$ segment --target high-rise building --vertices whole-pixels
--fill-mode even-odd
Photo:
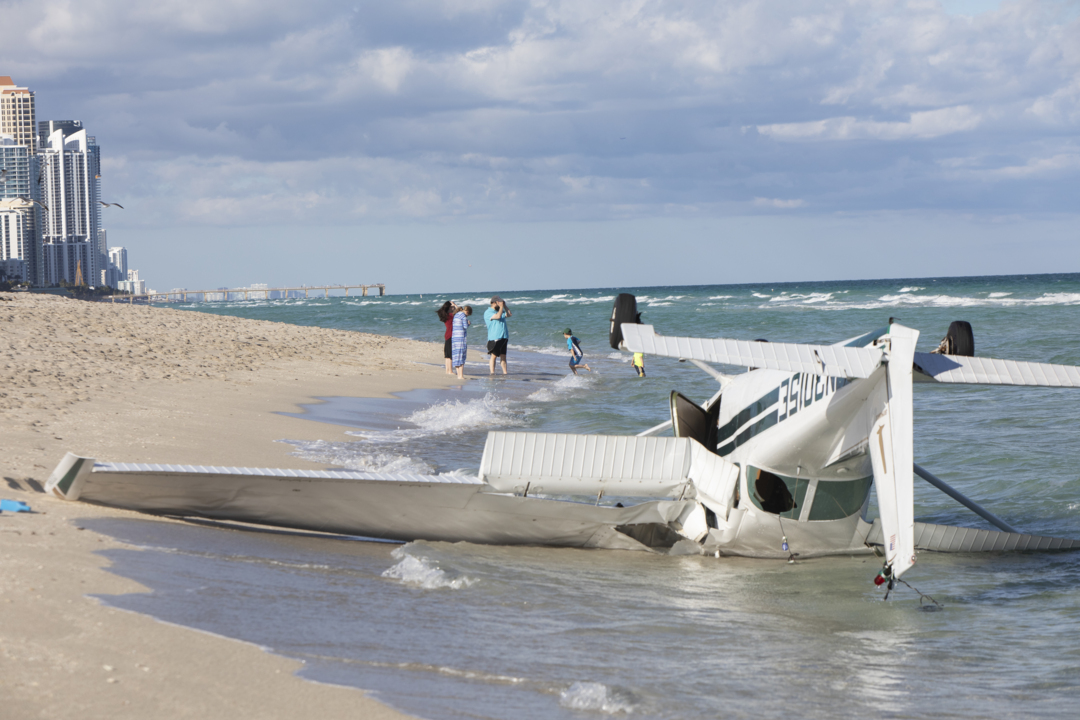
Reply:
[[[49,138],[54,131],[60,130],[65,138],[83,130],[82,122],[77,120],[51,120],[37,122],[37,137],[38,147],[43,148],[48,146],[49,142]]]
[[[27,88],[16,86],[10,76],[0,76],[0,134],[12,135],[16,144],[23,145],[29,148],[32,156],[37,151],[37,131],[34,93]]]
[[[100,281],[102,271],[108,266],[104,248],[101,244],[99,192],[100,180],[100,155],[95,139],[83,129],[65,137],[62,127],[53,131],[39,154],[41,181],[41,201],[49,209],[42,211],[43,284],[52,285],[64,281],[75,283],[81,280],[86,284],[95,285]]]
[[[146,281],[140,279],[138,270],[134,269],[127,270],[127,279],[120,282],[118,289],[137,295],[146,294]]]
[[[108,256],[109,260],[105,284],[113,288],[120,288],[119,283],[127,278],[128,269],[127,262],[127,253],[125,247],[112,247],[108,249]]]
[[[24,279],[34,284],[41,284],[42,258],[39,230],[40,224],[39,207],[25,200],[38,198],[37,186],[38,162],[28,146],[16,143],[13,136],[4,134],[0,137],[0,204],[3,208],[0,212],[6,220],[5,249],[0,250],[0,258],[7,260],[18,260],[26,265],[20,274],[26,274]]]
[[[31,281],[32,257],[32,244],[34,240],[34,206],[27,206],[22,200],[0,200],[0,260],[1,280],[22,282]]]

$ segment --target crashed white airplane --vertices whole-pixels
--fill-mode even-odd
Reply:
[[[1079,367],[974,358],[970,325],[958,321],[935,354],[914,352],[919,332],[890,321],[885,328],[829,346],[661,336],[639,321],[634,297],[623,293],[616,301],[610,329],[612,347],[688,360],[716,378],[721,389],[702,407],[674,392],[671,397],[672,420],[634,437],[519,432],[489,432],[478,477],[115,463],[101,463],[69,453],[53,473],[45,489],[61,497],[158,514],[188,516],[388,539],[615,548],[783,558],[879,552],[885,564],[876,581],[893,583],[916,562],[918,549],[954,552],[1075,549],[1080,541],[1023,535],[913,462],[912,382],[1080,387]],[[915,523],[912,487],[917,474],[1001,529],[996,531]],[[726,376],[707,363],[749,366],[752,372]],[[879,518],[866,518],[871,488],[877,489]],[[654,437],[671,427],[676,437]]]

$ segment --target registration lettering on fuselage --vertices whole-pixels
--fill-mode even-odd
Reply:
[[[850,382],[847,378],[797,373],[782,381],[780,385],[743,409],[723,425],[719,427],[717,439],[717,454],[726,456],[753,437],[796,414],[815,403],[823,400]]]

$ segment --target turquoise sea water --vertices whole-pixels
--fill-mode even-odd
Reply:
[[[873,558],[831,558],[797,563],[538,548],[505,548],[436,543],[387,544],[197,525],[111,520],[98,527],[143,548],[108,552],[115,570],[155,589],[151,595],[108,597],[110,603],[261,645],[307,662],[305,677],[370,689],[394,706],[426,718],[575,718],[619,716],[673,718],[810,716],[1074,717],[1080,686],[1080,554],[923,555],[906,579],[944,604],[943,612],[922,612],[916,593],[902,589],[886,603],[871,581],[881,562]],[[667,397],[674,388],[701,402],[715,392],[715,383],[694,367],[668,359],[646,358],[647,378],[637,379],[626,356],[607,347],[607,323],[613,298],[620,290],[637,293],[644,320],[663,333],[827,344],[880,327],[892,316],[922,332],[918,349],[933,350],[953,319],[972,322],[978,356],[1080,365],[1080,274],[523,292],[497,288],[475,294],[279,300],[178,305],[189,309],[299,324],[366,331],[441,342],[442,328],[433,311],[446,298],[475,306],[468,374],[481,376],[451,390],[405,393],[397,400],[332,399],[309,408],[309,420],[350,426],[350,441],[293,442],[294,452],[334,467],[475,473],[488,429],[510,428],[592,433],[634,433],[667,419]],[[1025,532],[1080,538],[1080,390],[915,386],[916,461]],[[509,378],[488,378],[482,349],[486,336],[479,317],[493,291],[505,297],[512,311]],[[930,522],[986,527],[980,519],[917,479],[916,518]],[[562,330],[569,325],[580,339],[594,372],[570,377]]]

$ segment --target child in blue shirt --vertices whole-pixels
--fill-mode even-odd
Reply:
[[[563,333],[570,355],[569,367],[576,376],[579,367],[591,372],[591,368],[587,365],[583,363],[583,353],[578,340],[573,334],[571,328],[566,328]]]

